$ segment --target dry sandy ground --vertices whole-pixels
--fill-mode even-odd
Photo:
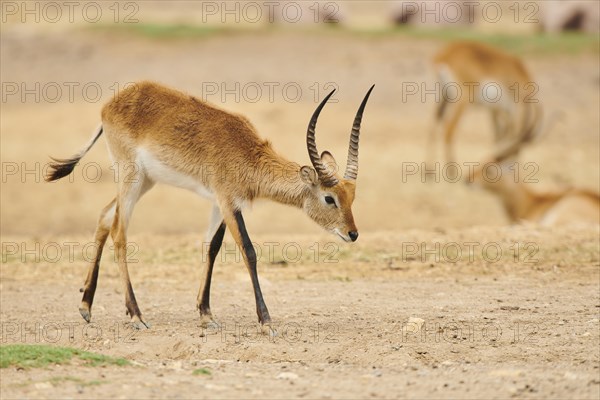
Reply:
[[[81,260],[37,263],[32,258],[26,264],[11,258],[2,267],[2,343],[49,343],[67,345],[133,360],[134,366],[96,368],[59,365],[42,370],[2,370],[2,398],[28,397],[211,398],[368,398],[428,397],[445,398],[597,398],[600,392],[598,343],[599,339],[598,249],[597,228],[567,228],[559,233],[530,227],[498,229],[468,229],[444,232],[408,231],[403,234],[369,234],[353,247],[340,245],[329,264],[315,264],[310,237],[289,238],[305,252],[300,261],[282,264],[286,257],[279,252],[262,258],[260,271],[265,295],[278,333],[275,337],[261,332],[256,322],[251,286],[243,265],[231,253],[215,268],[212,309],[221,327],[203,329],[194,306],[200,271],[196,236],[161,237],[137,236],[132,239],[143,249],[132,256],[132,278],[142,310],[153,326],[147,331],[132,331],[127,322],[117,267],[108,251],[102,270],[90,326],[80,319],[77,309],[86,266]],[[494,251],[485,256],[479,247],[471,254],[464,251],[458,262],[450,262],[454,255],[407,256],[400,251],[407,244],[424,243],[423,251],[441,243],[497,243],[504,255],[496,262]],[[515,259],[514,246],[535,243],[537,250],[522,251]],[[259,237],[257,243],[282,242],[278,237]],[[195,368],[209,368],[210,376],[191,374]],[[62,237],[61,242],[76,242],[84,238]],[[317,237],[321,244],[328,244],[327,237]],[[424,320],[422,327],[410,317]],[[66,379],[53,384],[51,378]]]
[[[28,84],[58,82],[98,83],[104,92],[99,103],[86,102],[77,90],[73,102],[20,101],[12,97],[2,104],[0,151],[3,167],[16,162],[16,175],[3,174],[0,211],[3,254],[0,280],[2,343],[53,342],[129,359],[134,366],[101,368],[57,366],[39,370],[2,369],[1,398],[185,397],[214,398],[401,398],[596,398],[600,395],[599,312],[599,233],[596,227],[569,227],[551,230],[534,227],[509,227],[496,198],[454,183],[424,184],[417,176],[402,183],[402,162],[424,162],[424,143],[435,105],[412,97],[402,102],[402,82],[432,83],[427,61],[441,44],[392,36],[373,37],[332,32],[322,37],[288,33],[213,36],[201,39],[154,41],[141,38],[126,39],[106,33],[37,32],[24,29],[2,31],[2,81]],[[194,307],[200,271],[201,236],[210,206],[188,193],[158,186],[137,206],[130,231],[137,261],[129,267],[140,306],[153,329],[134,333],[126,322],[118,273],[108,250],[102,270],[91,325],[85,325],[77,311],[86,265],[80,253],[91,238],[97,214],[115,193],[105,148],[97,145],[84,161],[100,164],[103,174],[98,182],[87,181],[76,171],[74,182],[41,183],[41,167],[48,155],[67,156],[79,149],[97,124],[100,104],[109,98],[113,84],[152,78],[202,96],[202,82],[233,83],[298,82],[305,96],[296,103],[283,100],[280,90],[272,103],[264,97],[256,103],[208,98],[226,109],[246,113],[261,133],[293,160],[308,162],[304,141],[306,123],[315,106],[310,86],[334,81],[339,87],[339,103],[327,105],[319,122],[318,143],[343,159],[352,117],[365,91],[373,82],[377,85],[364,119],[358,192],[354,210],[362,237],[352,246],[333,241],[298,211],[271,204],[257,204],[246,217],[251,238],[265,249],[274,241],[278,244],[273,257],[261,257],[260,270],[265,298],[279,330],[276,337],[256,333],[253,297],[245,268],[229,256],[215,270],[212,307],[223,331],[202,330]],[[598,54],[530,56],[526,61],[540,87],[540,97],[550,112],[562,110],[561,122],[543,140],[526,150],[522,159],[539,164],[537,189],[571,183],[597,190],[600,180]],[[491,132],[487,115],[475,109],[461,125],[458,139],[460,160],[479,161],[490,151]],[[462,256],[452,263],[453,254],[447,243],[458,243]],[[209,368],[211,375],[192,375],[195,368]],[[40,247],[22,263],[23,250],[33,248]],[[293,251],[296,242],[303,253],[298,261]],[[22,177],[23,165],[37,172]],[[59,259],[53,263],[57,243],[62,248]],[[73,261],[69,260],[68,245],[76,249]],[[410,317],[424,320],[420,331]],[[497,246],[504,251],[495,262]],[[430,260],[420,257],[430,249]],[[477,242],[473,255],[467,249]],[[290,253],[280,253],[287,243]]]

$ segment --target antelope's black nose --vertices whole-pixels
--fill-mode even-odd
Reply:
[[[359,235],[357,231],[351,231],[347,233],[352,241],[353,242],[355,242],[357,239]]]

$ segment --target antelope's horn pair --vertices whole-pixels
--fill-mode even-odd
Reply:
[[[311,118],[307,131],[307,148],[311,162],[317,173],[320,181],[325,187],[332,187],[339,183],[333,172],[325,166],[317,149],[315,137],[315,129],[318,118],[322,109],[332,95],[335,91],[335,89],[328,94],[316,109]],[[353,124],[350,137],[346,169],[344,175],[344,179],[353,180],[357,180],[358,168],[358,156],[360,128],[362,117],[365,107],[374,85],[369,90],[363,100],[356,114]]]

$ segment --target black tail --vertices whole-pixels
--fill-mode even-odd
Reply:
[[[94,136],[90,144],[76,155],[68,159],[58,159],[51,157],[52,161],[49,165],[49,169],[48,173],[45,178],[46,181],[49,182],[57,180],[62,178],[70,174],[81,159],[92,147],[96,142],[103,132],[103,128],[104,127],[100,126]]]

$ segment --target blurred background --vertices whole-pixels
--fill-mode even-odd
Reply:
[[[438,51],[455,40],[474,40],[493,45],[521,58],[540,89],[536,94],[548,114],[560,115],[553,129],[522,152],[522,160],[538,164],[536,191],[573,185],[598,191],[600,179],[599,3],[595,1],[333,1],[213,2],[207,1],[33,2],[3,1],[0,45],[2,93],[0,135],[2,167],[1,234],[26,236],[92,233],[101,208],[114,196],[117,186],[103,139],[92,149],[70,179],[50,184],[42,180],[49,155],[68,158],[84,145],[99,122],[101,106],[130,82],[149,79],[177,88],[230,111],[244,114],[281,153],[300,164],[310,164],[305,145],[306,125],[316,105],[333,87],[339,90],[319,118],[317,139],[320,150],[330,150],[343,166],[352,119],[367,88],[377,84],[364,115],[360,151],[360,170],[354,213],[361,235],[369,232],[409,229],[459,228],[480,225],[502,226],[509,223],[497,198],[486,192],[470,189],[461,182],[426,183],[420,174],[406,175],[407,165],[421,167],[427,156],[426,144],[436,107],[435,80],[431,60]],[[191,193],[159,185],[141,200],[133,215],[130,233],[204,233],[211,204]],[[302,212],[269,202],[257,202],[246,215],[250,233],[313,233],[319,230]],[[483,161],[490,154],[494,134],[488,111],[475,108],[468,110],[458,126],[456,146],[459,162]],[[408,86],[419,90],[408,94]]]

